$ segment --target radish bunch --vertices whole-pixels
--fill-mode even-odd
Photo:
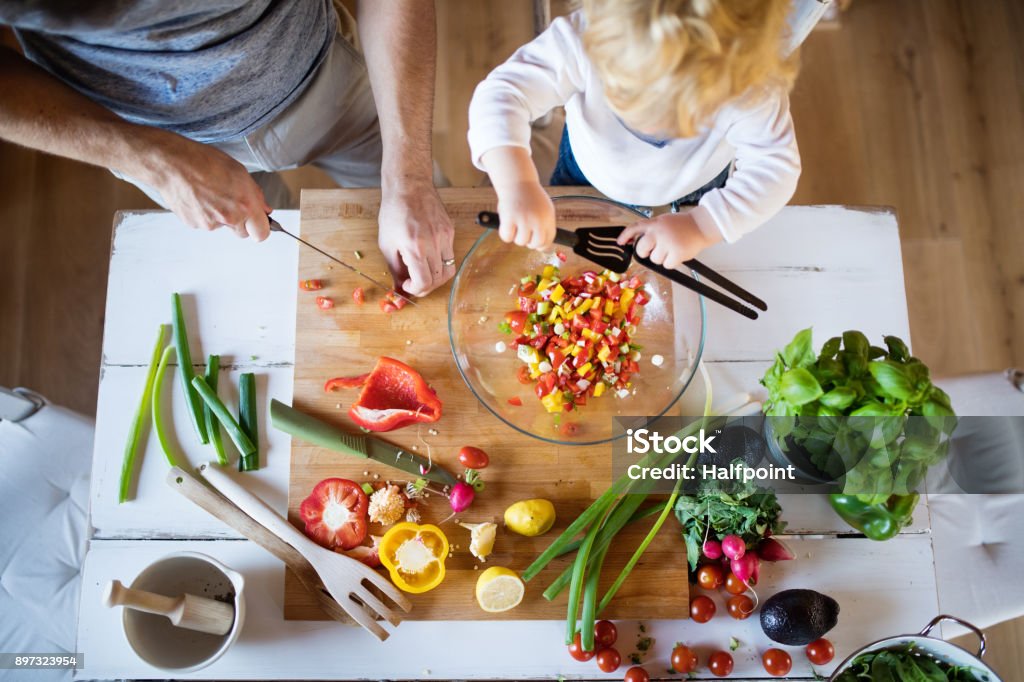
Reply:
[[[749,587],[758,583],[761,561],[778,561],[795,559],[795,555],[783,542],[771,537],[764,538],[748,551],[747,545],[743,538],[734,534],[728,534],[720,540],[709,538],[702,544],[702,553],[705,558],[712,560],[721,560],[737,578]]]

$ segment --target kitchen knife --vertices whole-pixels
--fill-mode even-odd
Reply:
[[[397,446],[374,437],[346,433],[334,426],[284,404],[275,399],[271,401],[270,415],[273,426],[307,442],[335,451],[375,461],[404,471],[417,478],[423,478],[448,486],[454,486],[458,481],[452,474],[426,457],[405,450]]]
[[[381,290],[387,292],[392,292],[409,303],[417,305],[415,301],[396,290],[381,283],[350,264],[344,262],[294,234],[286,230],[274,219],[268,215],[269,226],[272,232],[279,232],[286,235],[319,253],[325,257],[338,264],[368,281]]]

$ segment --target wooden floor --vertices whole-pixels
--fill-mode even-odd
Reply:
[[[794,204],[890,205],[898,210],[915,352],[940,376],[1024,365],[1024,86],[1024,4],[1018,0],[857,0],[842,18],[841,29],[814,32],[802,50],[803,72],[791,99],[805,168]],[[116,209],[151,207],[145,196],[101,170],[0,144],[0,385],[26,385],[86,414],[95,410],[111,218]],[[533,33],[531,2],[439,1],[439,72],[435,132],[436,158],[453,185],[476,185],[482,177],[469,163],[465,138],[466,108],[474,86],[493,67]],[[1024,625],[1013,623],[993,629],[990,652],[1007,680],[1024,680],[1020,644],[1024,639]],[[288,175],[293,187],[330,185],[320,174],[302,169]]]

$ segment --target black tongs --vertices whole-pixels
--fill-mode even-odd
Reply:
[[[571,248],[576,255],[587,259],[602,267],[617,273],[624,273],[634,260],[645,267],[721,305],[750,319],[758,319],[756,311],[737,300],[680,270],[668,269],[634,253],[633,244],[619,245],[616,240],[626,226],[621,226],[582,227],[572,231],[561,228],[556,229],[555,243]],[[767,311],[767,303],[696,259],[685,261],[684,266],[737,297],[762,311]],[[500,224],[498,213],[485,211],[478,214],[477,222],[481,227],[497,229]]]

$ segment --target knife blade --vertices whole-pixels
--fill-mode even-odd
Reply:
[[[376,280],[350,264],[344,262],[296,235],[286,230],[272,217],[268,216],[270,230],[273,232],[279,232],[288,236],[307,247],[312,249],[320,254],[373,284],[378,288],[386,292],[392,292],[412,305],[418,305],[415,301],[393,288],[385,285]]]

